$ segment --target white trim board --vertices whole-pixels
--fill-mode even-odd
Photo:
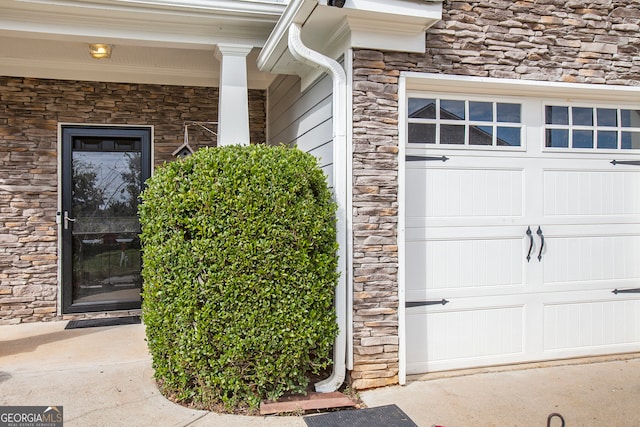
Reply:
[[[401,72],[400,79],[406,82],[406,90],[415,90],[450,93],[466,93],[470,91],[476,94],[484,94],[506,96],[533,96],[537,98],[544,97],[563,99],[568,101],[581,100],[598,100],[617,101],[629,103],[637,103],[640,98],[640,86],[629,86],[541,81],[537,81],[514,79],[503,79],[484,77],[462,76],[455,76],[429,73],[407,72]]]

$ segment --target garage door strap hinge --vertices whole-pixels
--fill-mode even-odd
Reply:
[[[412,307],[426,306],[435,305],[445,305],[450,302],[449,301],[445,299],[441,299],[443,300],[420,301],[405,302],[405,307],[409,308]]]
[[[443,155],[438,157],[430,156],[406,155],[405,160],[408,161],[440,161],[445,162],[450,159],[449,158]]]
[[[632,289],[615,289],[611,292],[614,294],[625,293],[640,293],[640,288],[634,288]]]
[[[614,165],[614,166],[618,164],[627,165],[636,165],[640,166],[640,161],[620,161],[614,160],[610,162],[610,163]]]

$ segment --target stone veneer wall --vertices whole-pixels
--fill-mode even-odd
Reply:
[[[620,85],[640,85],[640,5],[637,0],[593,0],[589,1],[559,0],[516,1],[506,0],[465,1],[447,0],[443,6],[443,19],[427,32],[427,53],[417,54],[363,50],[354,50],[353,115],[353,153],[354,303],[354,369],[351,373],[354,388],[361,389],[398,383],[397,287],[398,255],[397,237],[398,187],[398,78],[401,71],[406,71],[531,80]]]
[[[58,229],[56,223],[58,170],[57,133],[58,123],[154,125],[154,152],[156,165],[173,160],[172,152],[183,143],[184,121],[217,121],[218,88],[209,88],[33,79],[0,76],[0,324],[27,322],[52,319],[57,317],[57,262]],[[252,142],[265,143],[265,92],[258,90],[250,90],[250,117]],[[193,128],[190,132],[191,145],[194,149],[206,145],[215,145],[215,141],[207,133]]]

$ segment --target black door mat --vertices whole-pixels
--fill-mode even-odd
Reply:
[[[347,410],[332,412],[316,415],[306,416],[303,418],[308,427],[418,427],[396,404],[379,407],[355,410]]]
[[[127,316],[125,317],[103,318],[93,319],[89,319],[75,320],[69,321],[65,328],[66,329],[74,329],[95,327],[116,326],[120,325],[139,324],[141,321],[139,316]]]

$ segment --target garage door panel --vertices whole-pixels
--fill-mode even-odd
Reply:
[[[523,281],[522,261],[524,257],[522,238],[513,238],[509,239],[495,239],[437,240],[413,242],[407,242],[407,264],[409,268],[407,278],[407,291],[420,291],[438,289],[473,288],[482,288],[494,286],[515,285],[521,285]]]
[[[450,217],[521,216],[523,211],[522,184],[524,179],[522,170],[506,169],[477,169],[443,168],[415,169],[407,169],[406,176],[407,190],[411,197],[407,198],[407,209],[408,217],[446,218]]]
[[[634,351],[640,350],[640,297],[636,299],[613,300],[608,297],[606,299],[591,301],[547,304],[544,308],[544,351],[551,351],[565,350],[578,354],[584,353],[585,348],[599,348],[605,352]]]
[[[581,216],[640,215],[640,171],[558,170],[546,170],[543,172],[544,178],[544,216],[549,217],[570,215]]]
[[[450,227],[431,227],[425,228],[407,227],[407,240],[411,242],[416,242],[430,240],[447,240],[482,239],[486,239],[488,235],[493,239],[521,239],[525,240],[527,227],[528,226],[524,225],[495,226],[494,224],[486,223],[482,226]]]
[[[480,308],[466,308],[463,300],[454,301],[460,308],[441,311],[431,311],[430,307],[420,311],[420,308],[408,309],[407,336],[413,344],[408,348],[407,359],[408,373],[421,372],[426,366],[430,370],[459,368],[490,363],[503,357],[523,353],[524,347],[523,336],[524,306],[491,306]]]
[[[460,113],[453,117],[444,115],[440,102],[449,102],[449,94],[422,94],[415,97],[433,102],[434,114],[408,114],[406,124],[436,130],[432,139],[407,139],[405,146],[404,180],[400,179],[404,212],[399,235],[403,243],[401,296],[405,303],[401,349],[406,351],[407,373],[414,373],[635,351],[640,351],[640,153],[623,139],[640,131],[621,119],[638,107],[618,106],[602,101],[603,105],[523,97],[508,103],[519,102],[521,115],[509,126],[522,131],[518,149],[498,144],[474,147],[470,133],[454,143],[441,135],[448,132],[451,119],[469,132],[502,127],[499,115],[486,115],[489,124],[479,124],[471,110],[495,101],[481,95],[465,96],[456,93]],[[612,111],[617,111],[617,120],[600,120]],[[591,124],[580,120],[591,110]],[[589,133],[592,137],[590,147],[582,138]],[[566,112],[566,119],[556,115],[558,111]],[[608,140],[616,135],[617,145]]]
[[[600,282],[602,286],[610,286],[612,281],[636,280],[640,283],[640,235],[624,235],[590,236],[555,237],[548,237],[546,243],[548,250],[544,252],[543,275],[545,285],[576,282]]]
[[[421,235],[425,235],[422,229],[427,228],[431,230],[438,228],[447,228],[468,226],[468,218],[460,217],[438,218],[413,217],[407,218],[405,223],[407,231],[415,232]],[[527,226],[531,226],[532,221],[528,221],[523,217],[504,217],[489,216],[485,217],[474,217],[474,225],[480,227],[493,227],[497,226],[506,227],[513,227],[516,223],[519,227],[517,233],[522,235],[522,230],[526,231]]]

